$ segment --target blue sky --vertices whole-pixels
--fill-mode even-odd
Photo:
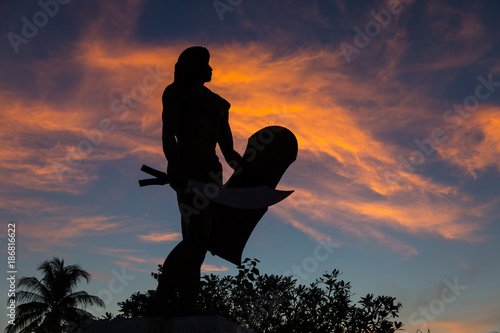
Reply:
[[[4,234],[10,221],[16,222],[18,276],[38,276],[35,268],[41,261],[57,255],[88,270],[94,278],[84,289],[107,299],[106,312],[117,312],[116,304],[134,293],[157,287],[150,275],[180,239],[180,220],[173,191],[168,187],[138,188],[137,181],[145,176],[139,170],[143,163],[162,169],[167,165],[161,150],[161,93],[173,79],[173,68],[179,54],[188,46],[203,45],[210,49],[213,80],[207,86],[231,102],[230,121],[237,150],[242,154],[248,137],[262,127],[274,124],[289,127],[300,142],[298,159],[289,169],[278,187],[296,191],[289,199],[271,208],[254,231],[243,255],[261,260],[260,271],[271,274],[290,272],[302,283],[310,283],[324,272],[339,269],[358,297],[370,293],[394,296],[403,306],[400,317],[408,331],[489,333],[500,330],[500,269],[496,255],[499,251],[500,89],[500,27],[497,1],[252,1],[192,1],[188,4],[170,1],[59,1],[7,1],[0,4],[1,64],[0,211]],[[235,274],[235,266],[208,253],[203,271],[218,274]]]

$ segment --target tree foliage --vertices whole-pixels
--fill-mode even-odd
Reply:
[[[80,323],[94,317],[83,309],[87,306],[97,306],[104,307],[104,303],[99,297],[90,295],[84,291],[75,291],[76,286],[83,280],[89,282],[90,274],[78,265],[65,265],[64,260],[55,257],[50,260],[43,261],[37,269],[42,272],[44,278],[40,280],[35,277],[24,277],[19,280],[18,289],[25,288],[17,291],[14,299],[16,304],[16,317],[13,325],[6,326],[5,333],[60,332],[68,332],[78,327]]]
[[[199,315],[221,315],[234,322],[260,333],[348,333],[392,333],[399,330],[404,324],[392,320],[397,317],[402,304],[395,302],[395,297],[367,295],[355,303],[352,299],[351,284],[339,279],[340,272],[336,270],[330,273],[326,273],[308,286],[298,284],[291,276],[261,274],[257,267],[258,260],[246,259],[240,267],[238,275],[230,276],[204,275],[197,310]],[[145,293],[135,293],[129,300],[119,303],[120,311],[125,317],[143,315],[147,301],[154,291],[149,291]],[[156,280],[161,272],[161,264],[158,273],[151,274]]]
[[[256,266],[258,261],[246,259],[243,266],[239,267],[239,274],[235,277],[228,276],[220,277],[212,274],[203,276],[201,304],[202,311],[214,314],[219,314],[232,321],[261,333],[275,332],[280,333],[308,333],[367,333],[371,332],[390,333],[394,332],[402,327],[402,323],[390,320],[397,317],[401,304],[395,304],[395,297],[381,296],[375,297],[371,294],[361,298],[357,304],[353,302],[350,283],[339,279],[340,272],[336,270],[330,273],[326,273],[308,286],[302,285],[297,285],[296,281],[289,276],[260,274]]]
[[[118,305],[120,308],[120,313],[117,317],[129,318],[140,317],[144,315],[147,308],[147,304],[149,300],[155,292],[154,290],[150,290],[145,293],[137,292],[131,295],[130,298],[122,302],[119,302]]]

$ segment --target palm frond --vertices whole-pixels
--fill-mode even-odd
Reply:
[[[64,320],[71,322],[81,323],[82,322],[89,319],[96,319],[94,315],[93,315],[89,312],[83,309],[77,308],[71,308],[66,310],[64,314]]]
[[[96,296],[90,295],[85,291],[80,291],[69,294],[60,303],[72,307],[79,307],[92,306],[105,307],[104,301],[100,298]]]
[[[36,293],[42,296],[47,299],[48,302],[52,302],[53,298],[51,292],[43,282],[39,280],[35,277],[23,277],[19,280],[18,285],[19,288],[24,288],[28,290]]]
[[[28,327],[37,327],[42,321],[47,309],[46,305],[42,303],[33,302],[31,303],[21,304],[17,306],[16,311],[16,316],[15,325],[9,327],[9,332],[21,332]],[[26,332],[31,332],[30,330]]]
[[[47,303],[47,302],[46,298],[36,293],[28,291],[21,290],[16,293],[15,298],[16,302],[42,302]]]

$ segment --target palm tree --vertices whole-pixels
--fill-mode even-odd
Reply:
[[[90,274],[78,265],[64,266],[64,260],[55,257],[48,261],[43,261],[37,269],[43,272],[43,277],[40,281],[35,277],[22,277],[18,283],[18,287],[26,290],[18,290],[15,296],[16,306],[16,317],[14,325],[10,325],[5,329],[5,333],[62,332],[77,328],[82,321],[95,318],[82,308],[88,306],[95,306],[104,307],[104,302],[99,297],[90,295],[84,291],[74,291],[77,284],[84,279],[89,282]]]

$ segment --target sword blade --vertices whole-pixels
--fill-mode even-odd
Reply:
[[[203,196],[212,201],[226,206],[243,209],[253,209],[266,208],[275,204],[283,200],[295,191],[285,191],[277,190],[267,186],[260,186],[244,188],[237,188],[221,187],[214,184],[208,184],[193,180],[189,180],[188,187],[196,193]],[[155,177],[154,178],[138,180],[140,187],[152,185],[164,185],[169,183],[170,178],[165,172],[143,165],[140,170]]]
[[[267,186],[260,186],[244,188],[236,188],[220,187],[213,184],[206,184],[198,181],[190,180],[188,186],[196,193],[203,196],[211,201],[227,206],[242,209],[253,209],[266,208],[275,204],[283,200],[295,191],[287,191],[277,190]]]

